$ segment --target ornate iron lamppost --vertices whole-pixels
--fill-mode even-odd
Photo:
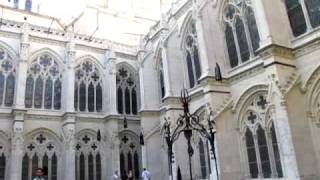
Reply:
[[[180,134],[183,133],[187,141],[187,148],[189,159],[189,169],[190,179],[192,180],[192,164],[191,157],[193,156],[194,152],[191,142],[191,139],[194,131],[198,132],[201,136],[205,138],[209,141],[211,148],[210,150],[213,156],[215,163],[217,179],[219,180],[218,173],[216,156],[215,151],[215,143],[214,145],[216,131],[215,126],[215,122],[212,118],[213,114],[212,110],[207,118],[207,124],[205,125],[200,122],[199,116],[195,114],[191,114],[189,110],[189,102],[191,101],[191,97],[188,95],[188,91],[184,88],[181,92],[180,100],[183,106],[184,113],[177,119],[175,127],[171,128],[171,124],[166,117],[163,127],[164,137],[168,148],[167,153],[168,153],[169,169],[169,176],[172,176],[172,166],[173,150],[173,146],[174,142],[178,139]]]

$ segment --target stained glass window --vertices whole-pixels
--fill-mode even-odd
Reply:
[[[88,157],[88,166],[89,176],[89,180],[94,180],[94,170],[93,159],[93,155],[90,153]]]
[[[58,162],[56,154],[54,153],[52,157],[51,164],[51,180],[57,180],[57,174]]]
[[[75,163],[76,171],[76,176],[78,180],[101,180],[102,178],[101,155],[99,150],[100,148],[100,144],[97,140],[97,137],[95,137],[89,134],[86,134],[79,137],[75,147],[76,153],[76,159]]]
[[[308,14],[310,19],[311,25],[314,28],[319,26],[320,24],[320,0],[306,0],[304,1],[308,10]]]
[[[47,154],[45,154],[42,160],[42,165],[43,169],[48,170],[48,158]],[[48,175],[46,172],[44,175],[44,179],[48,179]]]
[[[259,34],[253,10],[249,7],[247,8],[246,17],[247,21],[250,35],[252,43],[253,50],[254,52],[259,48],[259,44],[260,40]]]
[[[272,118],[273,118],[273,115],[269,114],[268,102],[266,100],[266,94],[261,94],[252,97],[247,108],[246,107],[247,114],[245,117],[244,122],[246,126],[245,138],[245,142],[247,151],[247,156],[251,178],[256,178],[260,177],[267,178],[272,178],[274,177],[279,178],[283,177],[281,162],[275,131]],[[266,124],[265,121],[272,123],[270,129],[270,131],[265,129],[266,127],[262,124]],[[266,132],[270,132],[270,135],[267,136]]]
[[[14,62],[12,58],[5,49],[0,48],[0,106],[11,106],[13,105],[15,86],[15,66]]]
[[[5,176],[6,166],[6,158],[3,152],[1,155],[0,153],[0,180],[5,180]]]
[[[234,67],[242,63],[248,61],[252,57],[256,55],[256,51],[259,47],[260,39],[258,30],[254,14],[254,12],[251,7],[251,0],[229,0],[224,12],[225,28],[225,36],[228,54],[229,56],[230,66]]]
[[[287,11],[289,18],[291,26],[294,36],[298,36],[306,32],[307,28],[306,22],[302,8],[300,3],[299,0],[286,0]]]
[[[137,86],[137,78],[135,73],[125,66],[124,65],[119,68],[118,67],[117,78],[117,105],[118,113],[121,114],[133,114],[133,115],[137,114],[138,108]]]
[[[256,156],[255,146],[254,143],[253,136],[252,132],[248,129],[247,128],[246,135],[246,143],[248,158],[249,166],[251,177],[252,178],[257,178],[258,176],[258,166]]]
[[[200,164],[201,174],[201,178],[203,179],[207,178],[207,168],[206,164],[205,151],[204,144],[201,138],[199,141],[199,154]]]
[[[23,158],[22,165],[22,180],[28,180],[29,178],[29,158],[27,154],[25,154]]]
[[[244,62],[248,60],[250,56],[246,34],[244,27],[244,25],[242,19],[238,16],[236,19],[236,26],[235,24],[236,32],[237,36],[240,50],[240,54],[241,56],[242,62]]]
[[[187,32],[185,38],[185,43],[184,47],[186,52],[186,63],[188,71],[189,83],[190,88],[193,88],[197,83],[198,85],[198,79],[200,78],[201,74],[201,68],[199,54],[198,50],[197,33],[195,23],[193,19],[189,24],[187,28]]]
[[[263,173],[263,177],[266,178],[270,178],[271,176],[271,170],[269,156],[267,143],[266,139],[265,132],[261,127],[260,125],[257,131],[258,142],[260,155],[261,164]]]
[[[52,56],[46,53],[36,57],[31,63],[27,72],[28,74],[26,82],[25,101],[25,107],[28,108],[49,109],[53,109],[57,110],[61,109],[61,85],[62,73],[56,59]]]
[[[140,174],[140,173],[139,166],[140,168],[139,163],[139,156],[137,151],[135,151],[134,156],[134,173],[136,178],[138,179]]]
[[[275,131],[274,125],[272,122],[272,125],[270,129],[272,142],[272,145],[274,153],[274,157],[276,165],[277,174],[279,178],[282,178],[283,176],[281,161],[279,151],[277,139]]]
[[[102,80],[100,72],[97,66],[92,62],[88,60],[85,60],[78,65],[76,66],[75,73],[75,82],[76,80],[75,86],[74,101],[75,105],[74,106],[77,111],[92,112],[100,112],[102,109],[102,101],[103,97],[102,84]]]
[[[81,153],[80,158],[80,180],[85,180],[85,158],[83,153]]]
[[[125,157],[122,151],[120,154],[120,173],[121,177],[124,176],[125,172]]]
[[[26,0],[25,5],[25,10],[27,11],[31,11],[32,9],[32,0]]]
[[[32,161],[32,172],[31,170],[33,178],[35,176],[34,172],[35,173],[37,168],[39,168],[39,164],[38,166],[39,161],[37,153],[36,152],[33,156]]]
[[[101,157],[99,153],[97,153],[96,158],[96,180],[101,180]]]
[[[131,152],[128,152],[127,158],[128,162],[127,168],[128,166],[128,171],[132,170],[132,156]]]

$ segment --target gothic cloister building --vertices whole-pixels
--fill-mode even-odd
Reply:
[[[64,1],[38,0],[3,0],[0,5],[0,180],[31,180],[37,167],[46,168],[46,180],[109,180],[117,169],[122,176],[131,170],[135,179],[139,179],[144,166],[150,171],[154,180],[176,179],[179,168],[184,179],[190,179],[186,140],[182,135],[174,144],[172,159],[168,160],[166,143],[163,138],[164,119],[168,119],[173,125],[183,111],[179,97],[182,88],[186,88],[191,98],[190,111],[196,114],[204,121],[212,110],[216,126],[216,167],[208,140],[195,133],[192,138],[193,153],[192,160],[193,179],[228,180],[263,179],[276,180],[320,180],[320,0],[156,0],[84,0],[80,1],[72,0],[64,5]],[[172,161],[172,176],[169,176],[169,161]]]

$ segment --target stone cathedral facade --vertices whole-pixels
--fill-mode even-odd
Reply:
[[[316,0],[168,0],[151,3],[145,0],[125,2],[95,0],[85,6],[84,10],[68,22],[50,15],[43,15],[40,1],[22,0],[1,2],[0,40],[0,180],[31,180],[37,167],[46,169],[45,180],[111,180],[113,172],[118,170],[121,176],[131,170],[135,179],[139,179],[144,166],[150,171],[154,180],[176,179],[179,168],[184,179],[190,179],[186,140],[182,134],[174,144],[172,160],[167,158],[167,146],[163,138],[164,119],[168,119],[173,127],[183,110],[179,99],[181,90],[186,87],[191,98],[190,111],[198,115],[204,122],[208,117],[216,121],[216,137],[215,146],[217,167],[207,139],[194,132],[192,138],[193,155],[191,159],[192,163],[193,179],[230,180],[265,179],[280,180],[320,180],[320,122],[319,118],[320,64],[320,2]],[[125,4],[129,11],[116,7],[116,2]],[[158,16],[144,14],[147,8]],[[169,174],[169,160],[172,164],[172,174]],[[119,31],[122,36],[112,35],[113,28],[115,34]],[[216,80],[220,74],[223,80]]]

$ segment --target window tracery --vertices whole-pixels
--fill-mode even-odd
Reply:
[[[121,177],[124,177],[131,170],[133,175],[137,180],[140,176],[141,168],[141,159],[140,161],[141,156],[141,152],[140,145],[138,139],[138,137],[133,137],[133,135],[131,134],[126,133],[122,133],[120,137],[121,142],[120,143],[120,173]]]
[[[12,58],[5,49],[1,48],[0,49],[0,105],[9,107],[13,105],[15,86],[15,76],[16,72],[14,60]]]
[[[197,34],[195,22],[193,19],[192,21],[190,21],[187,27],[186,33],[184,41],[185,41],[184,45],[186,62],[187,66],[187,70],[189,79],[189,84],[190,88],[192,88],[197,84],[199,79],[201,75],[201,69],[199,53],[198,47]]]
[[[48,109],[52,109],[57,110],[61,109],[61,93],[62,75],[62,71],[58,64],[56,59],[52,56],[47,53],[36,57],[29,66],[27,73],[26,87],[25,96],[25,107],[27,108]]]
[[[101,73],[100,73],[98,68],[95,64],[88,60],[86,60],[76,66],[75,71],[75,84],[74,103],[75,109],[76,111],[87,112],[101,112],[103,107],[102,102],[103,95],[102,90],[103,92],[102,86],[103,86]]]
[[[101,163],[101,143],[96,140],[97,138],[93,136],[88,133],[84,133],[78,138],[77,139],[77,143],[75,147],[76,153],[76,179],[83,180],[87,179],[88,176],[88,180],[101,180],[102,168]]]
[[[137,91],[138,85],[138,81],[136,78],[135,73],[131,71],[127,68],[125,66],[121,66],[118,70],[116,78],[117,86],[117,105],[118,113],[121,114],[131,114],[136,115],[138,110],[138,96]]]
[[[252,178],[279,178],[283,177],[280,157],[276,134],[273,122],[273,112],[270,110],[268,110],[268,103],[266,99],[266,94],[258,94],[251,100],[246,108],[245,114],[243,118],[244,139],[246,148],[247,160],[250,176]]]
[[[41,132],[31,137],[31,138],[25,145],[25,153],[23,157],[22,166],[22,180],[30,180],[34,177],[34,173],[37,168],[43,168],[47,173],[44,178],[46,179],[57,180],[58,174],[58,163],[61,149],[57,141],[52,138],[44,133]]]
[[[231,67],[235,67],[241,63],[245,62],[256,55],[256,51],[259,47],[260,38],[253,10],[251,6],[251,0],[229,0],[224,12],[225,30],[225,36],[228,54]]]

